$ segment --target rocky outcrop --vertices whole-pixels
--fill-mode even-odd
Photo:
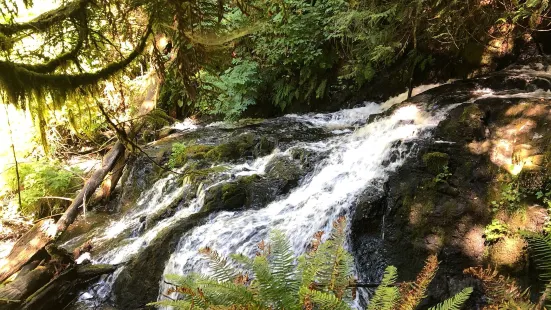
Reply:
[[[550,90],[549,77],[544,73],[537,73],[526,68],[513,68],[512,72],[503,72],[479,79],[448,84],[413,98],[410,102],[424,102],[436,106],[463,103],[450,111],[446,119],[439,124],[432,134],[432,139],[415,143],[416,156],[411,158],[389,178],[383,190],[371,191],[373,197],[359,202],[352,226],[352,239],[356,260],[365,282],[379,281],[383,267],[395,264],[404,280],[412,280],[422,267],[424,260],[429,253],[436,253],[441,261],[440,269],[429,290],[428,304],[447,298],[466,286],[480,288],[475,280],[463,274],[463,268],[479,265],[494,265],[501,271],[514,277],[537,281],[529,267],[525,240],[518,235],[519,230],[541,232],[548,215],[544,206],[547,202],[542,195],[549,192],[551,171],[551,100],[535,96],[530,92]],[[489,95],[476,99],[471,99],[477,91],[486,91]],[[479,297],[484,294],[479,288],[474,295]],[[482,302],[481,298],[473,298],[472,303]],[[517,91],[525,95],[508,96]]]

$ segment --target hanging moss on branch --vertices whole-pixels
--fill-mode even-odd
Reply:
[[[92,1],[88,0],[81,0],[77,1],[71,2],[65,5],[53,10],[43,13],[29,22],[8,24],[0,24],[0,33],[6,36],[10,36],[20,32],[29,30],[35,32],[46,30],[53,25],[75,16],[87,6]]]
[[[48,93],[54,98],[65,98],[69,93],[74,92],[80,88],[92,86],[102,80],[105,80],[123,69],[141,54],[146,46],[147,40],[151,32],[151,22],[147,27],[146,31],[137,47],[124,59],[118,62],[114,62],[100,70],[92,73],[73,74],[53,74],[39,73],[20,66],[8,61],[0,61],[0,86],[6,93],[9,99],[14,103],[19,103],[24,104],[26,98],[41,98]]]

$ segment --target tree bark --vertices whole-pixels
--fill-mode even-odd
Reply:
[[[44,285],[47,284],[54,275],[51,269],[43,266],[39,266],[33,270],[0,288],[0,299],[9,300],[23,300],[29,296],[40,288]]]
[[[124,147],[122,143],[117,142],[104,158],[101,168],[95,171],[91,178],[87,182],[69,207],[55,225],[53,219],[44,220],[36,224],[33,228],[17,241],[12,250],[6,259],[6,263],[0,268],[0,283],[4,281],[27,263],[29,259],[41,249],[67,229],[70,224],[76,219],[80,206],[82,206],[84,201],[90,199],[105,177],[113,168],[121,156],[124,156]]]
[[[44,309],[62,309],[75,298],[76,291],[89,281],[96,278],[101,275],[111,273],[116,270],[117,266],[113,265],[77,265],[61,274],[47,283],[23,301],[17,309],[39,310]]]
[[[55,235],[56,227],[53,219],[47,219],[39,222],[29,231],[18,240],[14,246],[8,257],[4,259],[6,261],[0,261],[0,279],[0,283],[4,281],[23,266],[27,263],[27,261],[46,245],[46,244],[52,240]]]
[[[119,159],[124,156],[125,149],[123,144],[119,140],[106,155],[103,161],[101,168],[95,171],[91,178],[87,182],[69,207],[58,221],[57,224],[57,232],[59,233],[64,232],[67,228],[75,219],[78,214],[78,210],[81,205],[92,197],[96,190],[101,184],[106,176],[115,166]]]

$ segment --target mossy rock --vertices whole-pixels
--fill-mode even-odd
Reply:
[[[485,114],[480,108],[477,104],[471,104],[464,109],[460,118],[460,122],[465,125],[472,128],[476,128],[480,126],[483,118],[484,118]]]
[[[285,156],[277,156],[270,161],[266,166],[266,173],[268,177],[279,180],[296,183],[300,178],[303,174],[303,170],[299,164],[290,158]]]
[[[447,167],[449,163],[449,155],[445,153],[439,152],[431,152],[423,155],[422,159],[429,172],[436,175],[444,171],[445,167]]]
[[[251,191],[251,185],[260,179],[260,176],[256,175],[248,176],[241,177],[234,181],[221,184],[211,188],[207,191],[202,211],[227,210],[232,210],[244,207],[248,205],[248,197]]]
[[[207,219],[209,213],[203,213],[199,212],[191,215],[178,221],[162,230],[144,249],[136,254],[127,262],[114,282],[112,291],[114,296],[115,302],[118,309],[143,309],[145,304],[155,300],[157,298],[159,287],[159,280],[162,279],[166,261],[174,251],[180,238],[183,234]]]
[[[200,183],[210,179],[214,175],[227,171],[228,168],[225,166],[216,166],[205,168],[201,168],[201,164],[195,163],[192,165],[183,172],[182,181],[185,184],[197,185]]]
[[[208,152],[214,148],[212,146],[204,145],[192,145],[186,146],[182,144],[174,144],[172,150],[169,163],[172,168],[177,168],[182,167],[191,159],[196,160],[200,160],[205,159]]]
[[[484,53],[484,49],[485,49],[483,45],[475,43],[468,43],[464,48],[461,53],[461,55],[465,61],[471,65],[481,65],[483,57],[482,57]]]
[[[253,150],[256,144],[254,135],[250,133],[246,133],[238,136],[227,143],[222,144],[214,147],[205,154],[206,159],[210,160],[214,162],[218,162],[236,160],[249,155],[253,155]]]
[[[268,136],[265,135],[261,137],[259,142],[256,146],[255,152],[255,156],[265,156],[269,154],[273,151],[276,146],[276,142],[268,137]]]

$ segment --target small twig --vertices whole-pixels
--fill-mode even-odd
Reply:
[[[15,163],[16,176],[17,182],[17,188],[18,198],[19,208],[21,209],[23,208],[22,204],[21,191],[20,176],[19,171],[19,167],[18,163],[14,144],[13,139],[13,132],[12,132],[10,120],[7,105],[4,105],[5,110],[7,119],[7,123],[9,131],[12,151]]]
[[[51,196],[42,196],[44,197],[39,197],[39,199],[57,199],[69,201],[72,201],[72,199],[67,197]]]

